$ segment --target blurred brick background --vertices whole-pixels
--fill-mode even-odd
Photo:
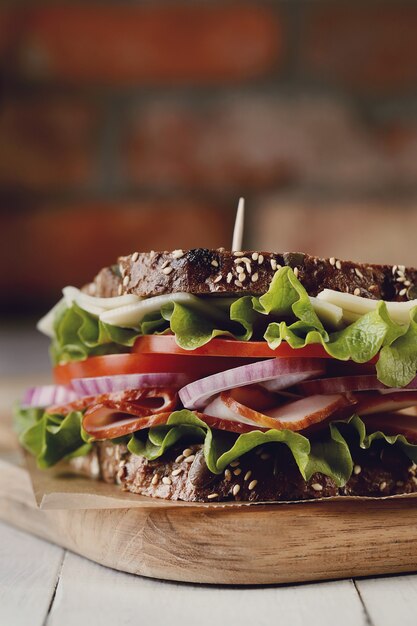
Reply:
[[[417,265],[417,3],[403,0],[348,2],[301,1],[156,1],[6,2],[0,6],[0,264],[0,290],[3,312],[40,310],[58,297],[61,285],[87,281],[101,265],[111,264],[118,255],[139,249],[229,245],[237,197],[245,195],[249,213],[246,240],[247,246],[270,249],[300,249],[319,254]]]

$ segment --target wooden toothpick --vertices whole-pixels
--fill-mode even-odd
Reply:
[[[245,200],[242,196],[239,200],[236,216],[233,234],[232,245],[231,251],[241,251],[243,241],[244,223]]]

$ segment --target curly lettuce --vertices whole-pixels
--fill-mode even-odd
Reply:
[[[332,422],[317,436],[311,439],[299,433],[287,430],[253,431],[239,435],[211,428],[191,411],[185,409],[171,414],[166,424],[141,431],[123,439],[131,453],[152,460],[158,459],[179,442],[202,443],[207,468],[214,474],[221,474],[230,463],[259,446],[273,445],[278,458],[283,445],[288,448],[303,478],[308,481],[314,473],[319,472],[333,479],[337,486],[344,486],[352,474],[353,466],[352,454],[356,448],[369,449],[377,440],[389,445],[399,446],[411,461],[417,462],[417,445],[412,444],[402,435],[386,435],[380,431],[367,433],[366,423],[357,414],[346,420]],[[82,412],[72,412],[66,416],[50,415],[40,410],[24,409],[16,409],[15,424],[21,445],[36,457],[38,466],[43,469],[50,467],[61,461],[88,454],[92,448],[93,442],[82,428]],[[121,443],[120,438],[113,443]]]
[[[84,359],[90,356],[129,351],[138,337],[145,334],[164,333],[173,333],[179,346],[187,350],[193,350],[207,343],[215,337],[226,336],[244,341],[263,338],[272,349],[277,349],[284,340],[293,348],[298,349],[313,344],[320,344],[331,357],[340,360],[352,360],[358,363],[365,363],[380,354],[376,369],[379,380],[390,387],[402,387],[407,385],[417,374],[417,307],[410,312],[409,324],[398,324],[389,317],[386,304],[380,300],[375,310],[363,315],[343,329],[335,331],[325,327],[315,311],[306,291],[290,267],[284,267],[276,272],[267,292],[260,297],[244,296],[233,301],[227,309],[220,307],[216,315],[212,315],[213,307],[208,307],[205,314],[189,305],[173,301],[144,317],[136,328],[122,328],[104,323],[75,304],[70,307],[63,306],[56,313],[51,353],[55,363]]]

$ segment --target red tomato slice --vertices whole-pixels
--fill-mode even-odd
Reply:
[[[275,350],[271,349],[265,341],[242,341],[231,339],[225,339],[217,338],[213,339],[205,345],[193,350],[185,350],[177,345],[174,335],[148,335],[137,338],[133,348],[133,352],[143,354],[171,354],[191,356],[224,357],[265,358],[286,357],[331,358],[321,345],[317,344],[306,346],[305,348],[295,349],[291,348],[286,342],[282,342],[280,346]]]
[[[55,366],[54,371],[54,379],[57,384],[69,384],[73,378],[108,376],[122,374],[158,372],[185,372],[193,381],[212,374],[253,362],[258,359],[248,358],[238,358],[232,360],[228,357],[220,357],[208,359],[202,356],[190,359],[182,354],[117,354],[92,357],[82,361],[77,361]]]

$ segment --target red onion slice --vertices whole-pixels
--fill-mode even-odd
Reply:
[[[78,399],[78,395],[71,387],[63,385],[44,385],[28,388],[25,393],[22,402],[22,406],[27,407],[46,407],[51,405],[66,404],[70,403]]]
[[[297,385],[297,390],[304,395],[342,393],[358,391],[371,391],[378,390],[391,393],[392,389],[386,387],[383,383],[379,381],[375,375],[355,375],[351,376],[345,376],[305,381]],[[417,376],[403,389],[417,389]]]
[[[205,408],[205,413],[221,420],[228,420],[232,422],[238,422],[256,427],[276,429],[280,430],[285,429],[296,431],[303,430],[313,425],[323,421],[336,414],[341,415],[342,411],[349,407],[353,407],[355,403],[355,398],[340,394],[326,395],[317,395],[270,408],[262,409],[262,403],[265,399],[260,398],[258,393],[253,388],[246,388],[239,390],[231,390],[223,392]]]
[[[325,372],[324,360],[318,359],[296,358],[277,358],[257,362],[228,370],[204,378],[191,383],[180,390],[179,395],[184,407],[191,409],[201,409],[216,395],[227,390],[261,382],[274,380],[274,391],[285,389],[307,379],[319,376]]]
[[[132,374],[82,378],[77,378],[72,380],[72,386],[79,396],[88,395],[94,396],[132,389],[148,388],[153,387],[172,387],[178,389],[189,382],[189,378],[186,374],[180,373],[145,373],[141,374]]]

